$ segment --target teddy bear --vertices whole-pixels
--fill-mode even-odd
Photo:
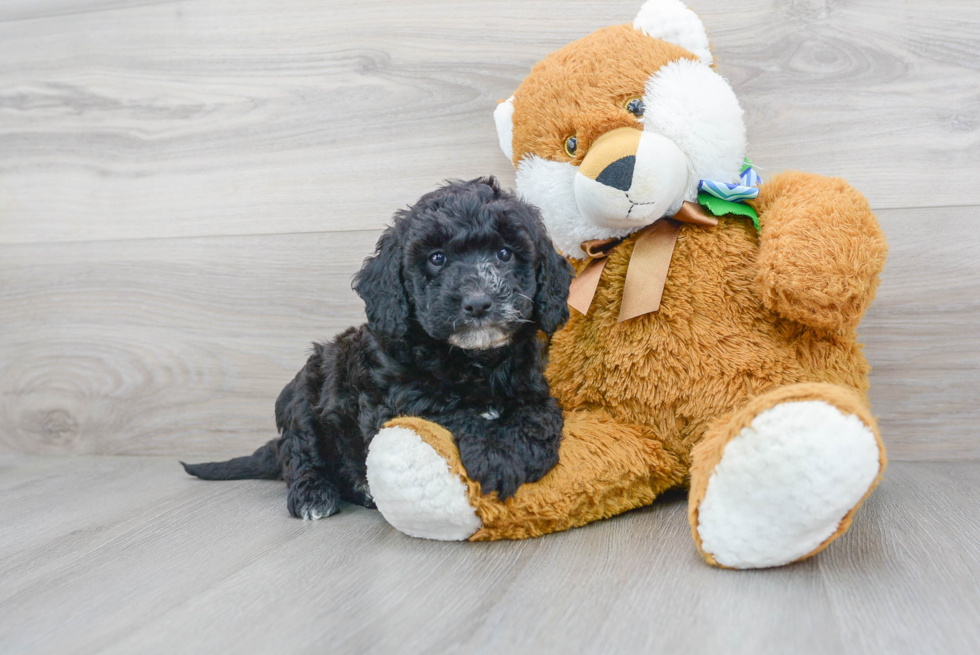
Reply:
[[[688,512],[695,547],[709,564],[730,568],[762,568],[788,564],[816,554],[848,529],[856,511],[881,479],[887,458],[867,396],[869,370],[855,331],[875,294],[888,246],[866,199],[841,179],[790,171],[761,179],[746,158],[746,132],[739,102],[727,81],[714,71],[708,38],[700,18],[679,0],[647,0],[632,23],[603,28],[546,56],[494,113],[501,149],[515,166],[518,194],[539,208],[555,245],[575,266],[570,319],[550,342],[547,378],[565,413],[559,465],[503,502],[467,476],[448,430],[412,416],[393,420],[372,440],[366,465],[372,495],[385,520],[407,535],[440,540],[521,539],[576,527],[649,504],[669,489],[688,488]]]

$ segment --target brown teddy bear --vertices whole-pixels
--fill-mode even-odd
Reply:
[[[599,30],[545,57],[495,113],[501,147],[517,168],[517,191],[540,209],[554,242],[579,270],[569,303],[577,310],[551,342],[548,379],[566,414],[559,465],[539,482],[525,485],[504,504],[467,477],[448,431],[413,417],[395,420],[373,440],[368,459],[368,478],[376,503],[388,522],[408,535],[437,539],[474,540],[532,537],[577,526],[648,504],[667,489],[689,487],[689,513],[695,545],[710,564],[736,568],[779,566],[813,555],[847,530],[855,511],[881,478],[886,456],[867,399],[869,367],[856,340],[856,328],[874,296],[887,251],[886,241],[865,198],[842,180],[797,172],[781,173],[760,184],[746,161],[743,113],[728,83],[713,70],[707,35],[699,18],[678,0],[648,0],[632,23]]]

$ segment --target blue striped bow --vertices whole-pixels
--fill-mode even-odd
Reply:
[[[751,218],[757,230],[760,228],[757,214],[753,208],[745,204],[745,200],[757,198],[762,181],[749,160],[745,159],[740,175],[740,184],[733,184],[709,180],[700,180],[698,187],[698,202],[715,216],[727,214],[745,215]]]

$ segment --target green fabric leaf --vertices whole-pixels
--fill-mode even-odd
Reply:
[[[723,200],[702,192],[698,194],[698,202],[710,212],[714,216],[734,215],[750,217],[757,231],[760,230],[760,226],[757,213],[752,207],[746,204]]]

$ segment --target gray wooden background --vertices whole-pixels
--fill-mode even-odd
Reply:
[[[305,359],[309,343],[362,320],[363,312],[348,283],[394,209],[406,205],[444,178],[496,174],[511,186],[514,172],[498,148],[490,113],[544,54],[604,25],[631,21],[641,1],[537,2],[246,0],[4,0],[0,5],[0,453],[170,455],[248,450],[274,435],[273,399]],[[764,173],[793,168],[846,177],[869,197],[893,248],[881,290],[860,331],[873,367],[872,397],[892,459],[979,459],[980,408],[980,3],[975,0],[692,0],[707,26],[721,73],[731,80],[746,111],[751,156]]]

